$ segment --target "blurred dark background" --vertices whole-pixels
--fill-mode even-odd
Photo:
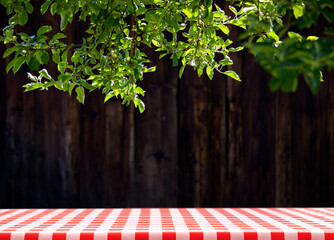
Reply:
[[[243,78],[241,83],[217,74],[212,81],[203,77],[199,78],[192,69],[186,69],[182,79],[178,79],[178,68],[172,68],[169,59],[158,60],[158,55],[151,51],[146,52],[157,65],[157,72],[147,75],[141,85],[147,92],[143,99],[147,110],[142,114],[130,107],[123,107],[118,99],[103,103],[104,96],[98,91],[87,94],[85,105],[79,104],[74,97],[54,89],[24,93],[22,87],[27,81],[26,73],[28,69],[24,68],[14,76],[12,72],[5,74],[5,65],[10,60],[0,58],[0,208],[85,207],[205,207],[334,206],[334,90],[333,73],[326,73],[320,91],[314,96],[301,80],[296,93],[270,92],[268,86],[269,77],[246,51],[233,55],[235,63],[233,69]],[[59,19],[36,13],[24,30],[31,33],[36,31],[41,24],[51,25],[56,29],[59,25]],[[69,41],[79,41],[83,30],[74,22],[66,32],[69,36]],[[5,12],[1,7],[0,14],[1,30],[7,23]],[[48,66],[49,72],[55,74],[55,66]],[[6,50],[1,44],[0,55]]]

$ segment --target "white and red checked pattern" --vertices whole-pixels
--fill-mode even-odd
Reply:
[[[334,208],[194,208],[136,209],[127,209],[4,209],[0,210],[0,240],[334,240]]]

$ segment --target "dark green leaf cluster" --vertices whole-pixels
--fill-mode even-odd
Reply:
[[[282,89],[284,91],[293,91],[297,90],[298,80],[302,76],[310,88],[313,93],[317,92],[322,81],[322,72],[325,66],[332,70],[334,58],[333,52],[334,48],[333,30],[334,14],[334,2],[330,0],[312,0],[308,1],[296,0],[292,1],[284,0],[282,1],[256,1],[255,4],[247,2],[242,2],[242,5],[250,10],[247,15],[246,25],[248,30],[240,36],[248,41],[245,45],[249,48],[263,68],[270,73],[273,77],[269,85],[272,90]],[[320,19],[328,27],[323,30],[317,30],[317,36],[311,35],[302,35],[312,26],[317,25]]]

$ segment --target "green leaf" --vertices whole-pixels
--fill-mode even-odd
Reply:
[[[193,11],[192,13],[191,9],[187,8],[184,8],[183,10],[182,8],[182,12],[188,17],[186,18],[192,18],[193,16]]]
[[[46,69],[42,69],[42,70],[38,72],[45,78],[49,80],[53,80],[51,76],[49,75],[47,70]]]
[[[309,36],[308,35],[307,40],[311,41],[315,41],[319,39],[319,37],[315,36]]]
[[[232,47],[227,50],[230,52],[237,52],[243,50],[244,48],[245,47],[241,46],[236,48]]]
[[[137,86],[134,91],[139,94],[143,96],[144,96],[145,92],[144,91],[141,87]]]
[[[64,34],[62,33],[61,33],[57,33],[52,37],[51,41],[54,41],[60,39],[68,37]]]
[[[75,83],[69,83],[69,86],[68,91],[71,96],[73,89],[77,84]]]
[[[197,73],[199,77],[202,76],[203,72],[203,67],[198,67],[197,69]]]
[[[97,43],[104,43],[108,36],[108,34],[105,30],[101,35],[100,38],[99,38]]]
[[[61,71],[59,72],[64,73],[66,69],[67,65],[68,66],[67,62],[62,61],[57,64],[58,71]]]
[[[139,106],[140,113],[143,113],[145,110],[145,105],[143,101],[141,100],[140,99]]]
[[[94,48],[92,48],[90,52],[90,56],[95,57],[93,58],[99,59],[100,58],[100,54],[99,51]]]
[[[14,65],[17,60],[17,58],[15,58],[7,64],[6,68],[6,72],[7,74]]]
[[[80,59],[81,52],[78,51],[74,52],[74,53],[71,58],[71,61],[75,64],[73,65],[77,65],[79,63]]]
[[[280,86],[280,80],[278,78],[274,78],[270,80],[269,85],[271,91],[276,91]]]
[[[67,72],[68,73],[60,74],[59,74],[57,78],[58,80],[58,82],[65,83],[67,83],[75,77],[71,76],[73,75],[71,74]]]
[[[196,33],[197,33],[198,29],[197,25],[194,23],[196,22],[192,22],[190,27],[189,30],[189,34],[192,35]]]
[[[18,71],[25,61],[25,57],[21,56],[17,58],[16,59],[16,60],[14,64],[13,70],[14,74]]]
[[[297,77],[287,77],[289,78],[281,79],[280,80],[280,85],[281,89],[285,92],[292,92],[296,91],[298,83],[298,81]]]
[[[41,60],[43,64],[48,64],[49,60],[49,54],[46,52],[44,52],[41,57]]]
[[[110,91],[112,92],[109,92],[106,96],[104,100],[104,102],[106,102],[110,99],[116,95],[114,91]]]
[[[58,13],[59,7],[59,2],[55,2],[51,5],[50,10],[52,17],[57,11]]]
[[[68,15],[63,15],[62,13],[61,17],[60,26],[61,31],[65,30],[69,19]]]
[[[45,2],[41,5],[40,11],[42,14],[46,14],[45,13],[47,10],[52,1],[50,0],[49,0]]]
[[[322,72],[316,69],[315,70],[309,69],[305,69],[304,71],[304,75],[306,82],[310,88],[313,93],[315,93],[319,90],[321,81],[322,81]]]
[[[80,81],[80,85],[81,85],[90,91],[92,91],[96,89],[96,87],[91,85],[84,80],[82,78]]]
[[[233,19],[229,21],[229,24],[231,24],[241,28],[246,29],[246,26],[243,21],[239,19],[240,20],[234,19]]]
[[[228,71],[223,72],[224,74],[238,81],[241,81],[240,78],[234,71],[230,70]]]
[[[226,25],[220,24],[218,26],[219,28],[224,34],[229,35],[230,30],[229,29]]]
[[[13,38],[13,34],[14,32],[13,28],[7,27],[3,29],[4,34],[6,38],[11,39]]]
[[[15,26],[15,25],[19,24],[18,14],[15,14],[15,15],[11,17],[8,21],[11,26]],[[8,36],[7,33],[6,35]]]
[[[62,61],[67,63],[67,57],[69,49],[68,47],[63,53],[62,52],[61,59]]]
[[[288,34],[289,37],[292,38],[297,38],[301,43],[302,39],[302,36],[300,34],[293,32],[289,31]]]
[[[40,63],[39,63],[38,59],[37,59],[34,57],[32,57],[28,63],[28,66],[30,70],[34,71],[38,71],[39,67],[40,67]]]
[[[95,3],[90,3],[92,4],[88,3],[88,5],[92,11],[93,12],[96,14],[99,14],[100,10],[97,4]]]
[[[32,81],[36,81],[34,82],[38,81],[37,77],[28,72],[27,74],[28,78]]]
[[[25,92],[38,89],[43,87],[44,85],[42,83],[38,82],[34,83],[30,83],[23,86],[25,88]]]
[[[78,86],[75,90],[77,94],[77,99],[80,103],[84,104],[84,100],[85,96],[84,89],[82,86]]]
[[[225,66],[226,65],[233,65],[233,61],[231,60],[229,56],[225,56],[225,58],[219,62],[219,65]]]
[[[155,72],[156,70],[156,66],[152,66],[154,67],[146,68],[145,68],[144,72],[143,70],[144,73]]]
[[[301,4],[295,4],[292,6],[293,12],[294,15],[296,19],[297,19],[302,16],[303,16],[304,12],[303,14],[305,6],[302,2]]]
[[[210,8],[212,6],[213,0],[205,0],[204,2],[205,8]]]
[[[133,101],[136,108],[137,107],[138,107],[141,114],[142,113],[145,111],[145,105],[142,100],[141,100],[138,98],[137,98]]]
[[[177,54],[174,53],[172,56],[172,66],[178,66],[178,59]]]
[[[28,19],[28,14],[24,11],[22,12],[17,14],[18,22],[21,26],[25,25],[27,23]]]
[[[55,86],[56,84],[56,82],[46,82],[42,85],[45,85],[43,86],[45,90],[46,88],[46,91],[48,87]]]
[[[236,16],[237,14],[237,10],[231,5],[230,4],[229,8]]]
[[[40,27],[38,31],[37,30],[37,35],[38,37],[45,33],[52,31],[52,27],[50,26],[45,25],[45,26]]]
[[[153,39],[152,38],[152,42],[156,47],[160,47],[160,44],[157,40]]]
[[[5,58],[11,54],[15,51],[16,51],[20,49],[20,46],[15,46],[10,48],[9,48],[4,52],[3,57],[4,58]]]
[[[214,73],[212,67],[208,65],[206,68],[206,73],[210,80],[212,80]]]
[[[149,22],[155,22],[159,21],[160,17],[160,16],[157,10],[149,10],[151,11],[147,11],[145,15],[145,19]]]
[[[16,34],[20,36],[22,40],[26,42],[30,40],[30,36],[25,33],[21,32],[20,33]]]
[[[52,52],[52,59],[55,63],[59,63],[60,59],[60,50],[58,49],[53,49]]]
[[[31,3],[27,3],[25,6],[26,11],[30,14],[33,12],[33,8],[34,9],[32,4]]]
[[[104,23],[102,24],[107,28],[111,28],[115,26],[118,26],[119,24],[120,18],[108,17]],[[138,12],[137,13],[138,15]]]
[[[179,71],[179,78],[181,79],[182,76],[185,68],[186,66],[187,65],[182,65],[182,66]]]
[[[276,42],[279,41],[279,36],[273,31],[272,31],[267,34],[267,35],[276,41]]]

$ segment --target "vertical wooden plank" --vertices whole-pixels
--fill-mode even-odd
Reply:
[[[291,165],[293,160],[292,157],[292,138],[291,133],[292,123],[291,114],[292,116],[291,107],[291,99],[290,94],[284,93],[279,91],[275,95],[276,99],[276,103],[275,136],[275,207],[287,207],[292,206],[292,190],[291,186],[292,178],[292,170]]]
[[[7,87],[7,76],[5,72],[6,64],[5,59],[1,58],[0,61],[0,83],[2,87],[0,89],[0,163],[2,167],[0,169],[0,206],[6,206],[7,202],[6,198],[4,193],[7,189],[9,184],[5,182],[9,181],[8,174],[8,163],[6,159],[6,155],[5,152],[7,148],[7,142],[6,144],[7,136],[7,120],[6,122],[7,114],[6,110],[7,108],[7,97],[6,99],[7,93],[6,89]],[[0,28],[3,29],[6,25],[7,21],[5,9],[1,5],[0,10]],[[2,45],[0,48],[0,56],[3,56],[3,54],[6,49]]]
[[[110,207],[123,207],[127,196],[127,190],[129,187],[129,159],[125,159],[123,155],[123,151],[127,151],[129,146],[125,146],[123,140],[125,132],[123,132],[124,123],[125,111],[124,107],[119,100],[110,100],[106,103],[105,110],[105,135],[106,133],[105,140],[105,168],[103,172],[102,179],[103,186],[109,186],[103,189],[105,191],[103,195],[103,206]]]
[[[123,118],[122,129],[123,135],[122,133],[123,148],[121,153],[123,156],[123,160],[125,163],[125,171],[128,168],[129,175],[124,175],[128,177],[125,181],[125,189],[122,190],[126,192],[126,205],[130,207],[134,206],[133,198],[133,194],[140,193],[138,190],[133,188],[135,179],[135,170],[136,172],[135,163],[135,136],[134,113],[134,109],[133,104],[123,110],[124,117]]]
[[[334,75],[333,70],[332,72],[325,75],[327,80],[325,80],[330,82],[330,83],[328,87],[328,99],[326,100],[328,103],[329,108],[327,114],[327,118],[326,125],[328,137],[328,149],[329,147],[328,156],[325,157],[328,159],[328,166],[323,167],[328,169],[327,190],[322,196],[322,198],[324,198],[328,199],[328,201],[327,205],[330,206],[334,204],[334,86],[333,81],[330,80],[333,79]]]
[[[245,180],[243,163],[243,131],[242,92],[242,83],[234,81],[236,80],[229,78],[227,80],[227,105],[228,109],[227,124],[227,162],[226,177],[227,179],[225,189],[225,193],[224,206],[241,206],[241,199],[244,199],[245,186],[244,184]],[[238,54],[231,54],[231,58],[234,62],[233,66],[233,70],[238,73],[243,80],[242,69],[243,66],[242,61],[242,55]]]
[[[24,131],[23,126],[23,117],[22,110],[23,112],[22,97],[22,91],[18,83],[18,78],[17,80],[11,72],[7,76],[6,81],[12,83],[6,85],[6,117],[5,121],[6,131],[5,135],[6,139],[4,158],[2,163],[3,165],[3,169],[6,169],[4,176],[6,177],[5,182],[4,180],[6,192],[7,192],[5,201],[8,207],[13,206],[19,204],[23,195],[25,190],[25,186],[22,186],[23,180],[22,171],[19,171],[25,169],[23,154],[24,152],[23,146],[24,142],[22,140],[19,133]],[[16,76],[20,75],[19,71]]]
[[[11,81],[11,84],[6,84],[6,120],[5,124],[6,128],[6,145],[4,161],[2,162],[4,170],[5,168],[7,173],[5,175],[8,182],[7,188],[5,187],[7,193],[5,203],[8,207],[18,204],[22,195],[22,188],[18,182],[20,181],[21,177],[19,170],[21,166],[22,162],[22,148],[21,142],[17,133],[20,132],[16,129],[22,129],[22,121],[20,125],[19,119],[22,119],[22,115],[21,112],[23,108],[21,104],[20,97],[22,98],[21,92],[18,91],[19,87],[17,81],[14,77],[12,73],[7,74],[6,82]]]
[[[209,159],[209,152],[208,145],[209,139],[208,122],[209,118],[208,99],[208,84],[202,77],[198,77],[196,72],[190,68],[186,68],[183,76],[180,82],[180,91],[179,102],[180,106],[179,145],[179,166],[180,170],[179,175],[179,202],[181,206],[202,206],[207,200],[208,192],[210,192],[213,186],[209,186],[207,180],[208,167],[212,164],[212,159]]]
[[[274,182],[271,177],[275,174],[274,169],[275,160],[274,155],[274,139],[275,133],[274,102],[273,94],[269,92],[268,81],[268,75],[264,73],[262,69],[253,61],[253,56],[245,53],[244,58],[244,63],[243,68],[243,128],[244,150],[244,154],[243,158],[245,170],[244,172],[245,176],[246,193],[247,197],[242,204],[250,206],[273,206],[275,197],[274,192]],[[249,91],[252,87],[254,91]]]
[[[330,113],[332,107],[330,99],[331,97],[329,94],[334,85],[330,80],[334,73],[329,74],[325,70],[324,74],[324,78],[326,81],[322,83],[320,90],[316,96],[317,112],[316,117],[315,127],[317,131],[316,142],[316,150],[317,148],[316,159],[318,160],[313,160],[317,165],[319,181],[314,181],[318,184],[315,186],[319,192],[316,204],[322,207],[329,206],[334,203],[331,200],[331,193],[330,189],[334,182],[330,177],[331,173],[330,167],[333,166],[333,158],[331,157],[331,153],[334,143],[330,141],[330,132],[327,128],[331,125],[333,125],[332,121],[328,121],[328,116]]]
[[[146,90],[146,95],[143,99],[146,105],[146,111],[140,115],[136,109],[135,122],[135,145],[134,180],[132,188],[134,194],[132,198],[136,203],[131,203],[137,206],[152,207],[175,207],[177,202],[177,159],[178,161],[177,151],[177,69],[171,69],[171,62],[167,59],[159,60],[157,53],[146,49],[147,55],[157,67],[157,71],[146,75],[143,82],[139,84]]]
[[[293,195],[293,206],[311,206],[319,202],[319,194],[320,174],[319,176],[320,167],[318,163],[317,153],[319,150],[318,136],[317,113],[316,97],[312,95],[309,89],[302,80],[299,85],[299,90],[293,96],[293,124],[292,128],[293,162],[293,183],[292,187]]]
[[[217,73],[214,77],[212,81],[208,82],[210,90],[209,97],[209,113],[210,119],[208,124],[209,132],[209,141],[208,145],[209,151],[209,158],[212,162],[211,171],[207,173],[208,185],[213,187],[210,199],[206,206],[220,206],[225,205],[226,200],[227,178],[227,165],[228,161],[227,156],[227,86],[226,77]]]
[[[83,207],[87,205],[98,206],[102,204],[103,190],[103,185],[101,179],[103,174],[106,174],[105,169],[105,135],[105,108],[103,104],[103,96],[97,92],[86,94],[86,99],[85,104],[82,108],[82,140],[81,144],[82,154],[80,161],[80,166],[79,199],[79,206]]]
[[[64,155],[65,173],[64,180],[62,188],[63,196],[61,203],[61,207],[70,207],[75,208],[78,204],[78,175],[80,171],[78,169],[78,165],[80,165],[81,157],[81,145],[80,145],[82,136],[81,129],[81,115],[79,102],[75,98],[74,96],[66,96],[65,101],[64,112],[63,112],[65,120],[65,140],[64,145],[65,157]]]
[[[66,182],[68,179],[68,173],[70,170],[67,166],[65,156],[66,158],[66,113],[65,115],[66,108],[66,93],[58,91],[54,88],[54,95],[50,94],[50,100],[48,108],[52,108],[52,112],[48,109],[45,111],[50,112],[50,118],[51,120],[48,127],[50,130],[50,152],[48,152],[48,158],[50,162],[48,172],[50,173],[49,176],[45,176],[49,179],[51,188],[47,196],[43,196],[44,201],[46,201],[45,206],[47,207],[64,206],[66,200],[60,195],[63,195],[65,191]],[[44,187],[40,185],[40,191],[43,192]],[[55,102],[58,102],[57,106],[53,106]],[[53,180],[57,178],[57,181]]]

